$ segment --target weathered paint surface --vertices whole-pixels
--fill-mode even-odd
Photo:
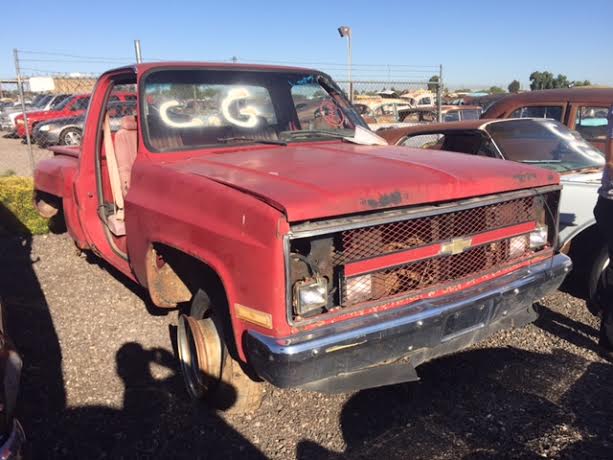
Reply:
[[[147,287],[147,255],[155,243],[167,245],[206,263],[217,273],[227,294],[234,334],[241,358],[245,359],[241,340],[247,328],[278,337],[288,336],[293,331],[286,318],[283,236],[289,232],[289,223],[293,222],[467,198],[558,183],[558,176],[544,170],[519,164],[450,153],[417,150],[395,147],[371,147],[344,143],[340,141],[292,144],[288,146],[243,146],[152,154],[144,147],[140,125],[138,153],[132,171],[131,187],[125,199],[127,236],[120,242],[127,251],[128,261],[114,252],[98,214],[100,204],[97,196],[94,163],[97,133],[106,93],[114,76],[141,78],[148,69],[170,65],[169,63],[140,65],[111,71],[101,77],[92,96],[79,158],[70,150],[39,164],[35,176],[37,189],[61,196],[70,234],[83,247],[88,246],[128,277]],[[239,320],[234,310],[236,304],[271,315],[272,329]],[[347,313],[326,319],[330,323],[357,315],[371,314],[382,308],[394,308],[391,304]],[[182,297],[182,286],[171,293],[172,301]],[[174,66],[197,67],[199,63],[173,63]],[[246,68],[241,65],[205,65],[211,67]],[[488,281],[486,277],[472,282]]]
[[[187,175],[205,177],[254,195],[283,211],[291,222],[330,217],[367,211],[453,200],[559,183],[559,177],[544,169],[526,165],[453,153],[391,146],[362,146],[335,141],[331,142],[305,143],[282,146],[266,146],[235,148],[231,151],[200,151],[188,159],[176,159],[166,164],[167,168]]]

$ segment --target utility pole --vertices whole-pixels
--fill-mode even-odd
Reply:
[[[135,39],[137,40],[134,40],[134,44],[136,59],[136,63],[138,64],[142,63],[141,45],[139,39]]]
[[[437,102],[438,122],[442,122],[442,107],[443,85],[443,67],[441,63],[439,66],[439,75],[437,87]]]
[[[18,89],[21,102],[21,106],[24,119],[23,118],[26,138],[28,148],[28,152],[32,174],[34,174],[35,165],[31,142],[27,115],[26,111],[25,100],[22,81],[19,61],[18,50],[14,48],[13,52],[14,54],[15,68],[17,79]]]
[[[348,55],[347,60],[348,78],[349,94],[349,98],[350,102],[353,102],[353,93],[352,70],[352,46],[351,42],[352,34],[351,28],[347,26],[341,26],[337,29],[341,38],[346,37],[348,40]]]

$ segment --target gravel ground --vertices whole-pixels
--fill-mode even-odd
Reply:
[[[7,298],[8,328],[25,360],[19,415],[29,435],[35,458],[147,458],[162,457],[315,459],[324,458],[498,458],[502,457],[613,458],[613,431],[610,417],[613,411],[613,366],[596,355],[597,320],[586,311],[583,302],[559,291],[539,304],[541,316],[535,325],[500,334],[469,350],[420,367],[421,382],[332,396],[298,391],[283,391],[267,386],[264,405],[251,416],[227,416],[203,406],[194,406],[186,397],[176,365],[171,339],[176,323],[176,313],[152,309],[142,291],[108,267],[78,253],[67,235],[48,235],[25,241],[13,239],[0,240],[0,255],[4,263],[0,269],[0,285]]]
[[[227,458],[322,459],[355,458],[419,459],[554,458],[613,458],[613,366],[596,354],[598,321],[585,310],[584,302],[559,291],[539,303],[540,320],[526,328],[501,333],[467,351],[431,362],[418,368],[422,381],[334,396],[296,391],[282,391],[267,385],[264,404],[250,416],[229,416],[189,401],[183,388],[172,344],[178,314],[153,308],[140,289],[100,261],[80,254],[66,235],[49,235],[25,240],[0,238],[0,292],[6,299],[8,329],[25,361],[18,414],[27,432],[34,458]],[[18,141],[0,138],[0,174],[9,168],[23,175],[29,174],[27,151]],[[36,156],[45,157],[49,152],[35,148]]]
[[[21,140],[3,137],[7,134],[5,131],[0,131],[0,176],[10,170],[20,176],[31,176],[32,174],[27,145],[21,143]],[[32,149],[35,162],[53,155],[49,150],[42,149],[35,145],[33,145]]]

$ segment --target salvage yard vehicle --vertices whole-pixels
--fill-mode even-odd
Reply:
[[[90,98],[90,94],[82,94],[72,96],[67,98],[51,110],[45,111],[39,111],[27,113],[27,118],[30,136],[33,132],[33,129],[38,123],[49,120],[60,118],[75,118],[84,115],[89,103]],[[22,138],[26,137],[25,123],[23,113],[15,118],[16,130],[17,135]],[[113,101],[127,101],[137,99],[134,94],[122,92],[119,92],[113,95]]]
[[[32,138],[39,147],[44,148],[53,145],[80,145],[85,119],[85,114],[75,117],[59,118],[44,122],[38,123],[34,128],[32,134]],[[133,99],[132,101],[122,101],[110,102],[108,108],[110,119],[110,124],[112,132],[118,131],[121,125],[121,120],[124,116],[135,115],[136,103]]]
[[[595,292],[596,285],[601,273],[609,262],[606,242],[597,230],[593,211],[597,198],[597,191],[600,185],[604,160],[602,153],[584,139],[577,132],[573,132],[555,120],[522,118],[518,119],[482,120],[422,126],[391,130],[380,133],[390,144],[457,152],[509,160],[540,166],[560,173],[563,186],[560,205],[559,240],[563,252],[569,254],[573,262],[573,269],[568,281],[576,294],[591,299]]]
[[[559,121],[572,130],[579,132],[582,137],[604,152],[608,124],[606,115],[610,106],[613,105],[613,88],[591,88],[579,87],[573,88],[533,91],[505,96],[493,104],[482,115],[483,119],[500,118],[517,118],[530,117],[549,118]]]
[[[462,349],[501,329],[525,325],[537,318],[532,303],[559,286],[571,266],[570,259],[556,251],[559,187],[558,173],[528,165],[443,152],[436,153],[390,146],[372,132],[329,76],[311,69],[236,64],[158,62],[125,67],[106,72],[98,79],[87,116],[81,147],[51,147],[56,156],[39,162],[35,172],[35,201],[40,214],[49,217],[63,213],[69,233],[79,248],[92,252],[147,289],[155,306],[180,309],[176,348],[189,394],[238,411],[252,410],[261,402],[262,388],[255,380],[263,379],[281,388],[294,387],[317,391],[339,392],[417,380],[417,365]],[[138,115],[122,119],[122,128],[112,135],[107,110],[109,98],[129,85],[136,85]],[[319,101],[311,119],[299,118],[295,101]],[[207,100],[195,110],[185,108],[192,100]]]

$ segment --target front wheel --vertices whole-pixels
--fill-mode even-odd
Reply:
[[[189,314],[180,314],[177,332],[177,345],[181,369],[188,394],[195,400],[205,400],[215,407],[229,413],[244,413],[254,411],[260,406],[263,395],[262,385],[252,380],[244,371],[240,363],[231,357],[224,342],[219,321],[215,316],[208,297],[203,291],[199,291],[194,298]]]
[[[81,144],[82,131],[78,128],[66,128],[60,135],[60,144],[64,145],[73,146],[77,146]]]

